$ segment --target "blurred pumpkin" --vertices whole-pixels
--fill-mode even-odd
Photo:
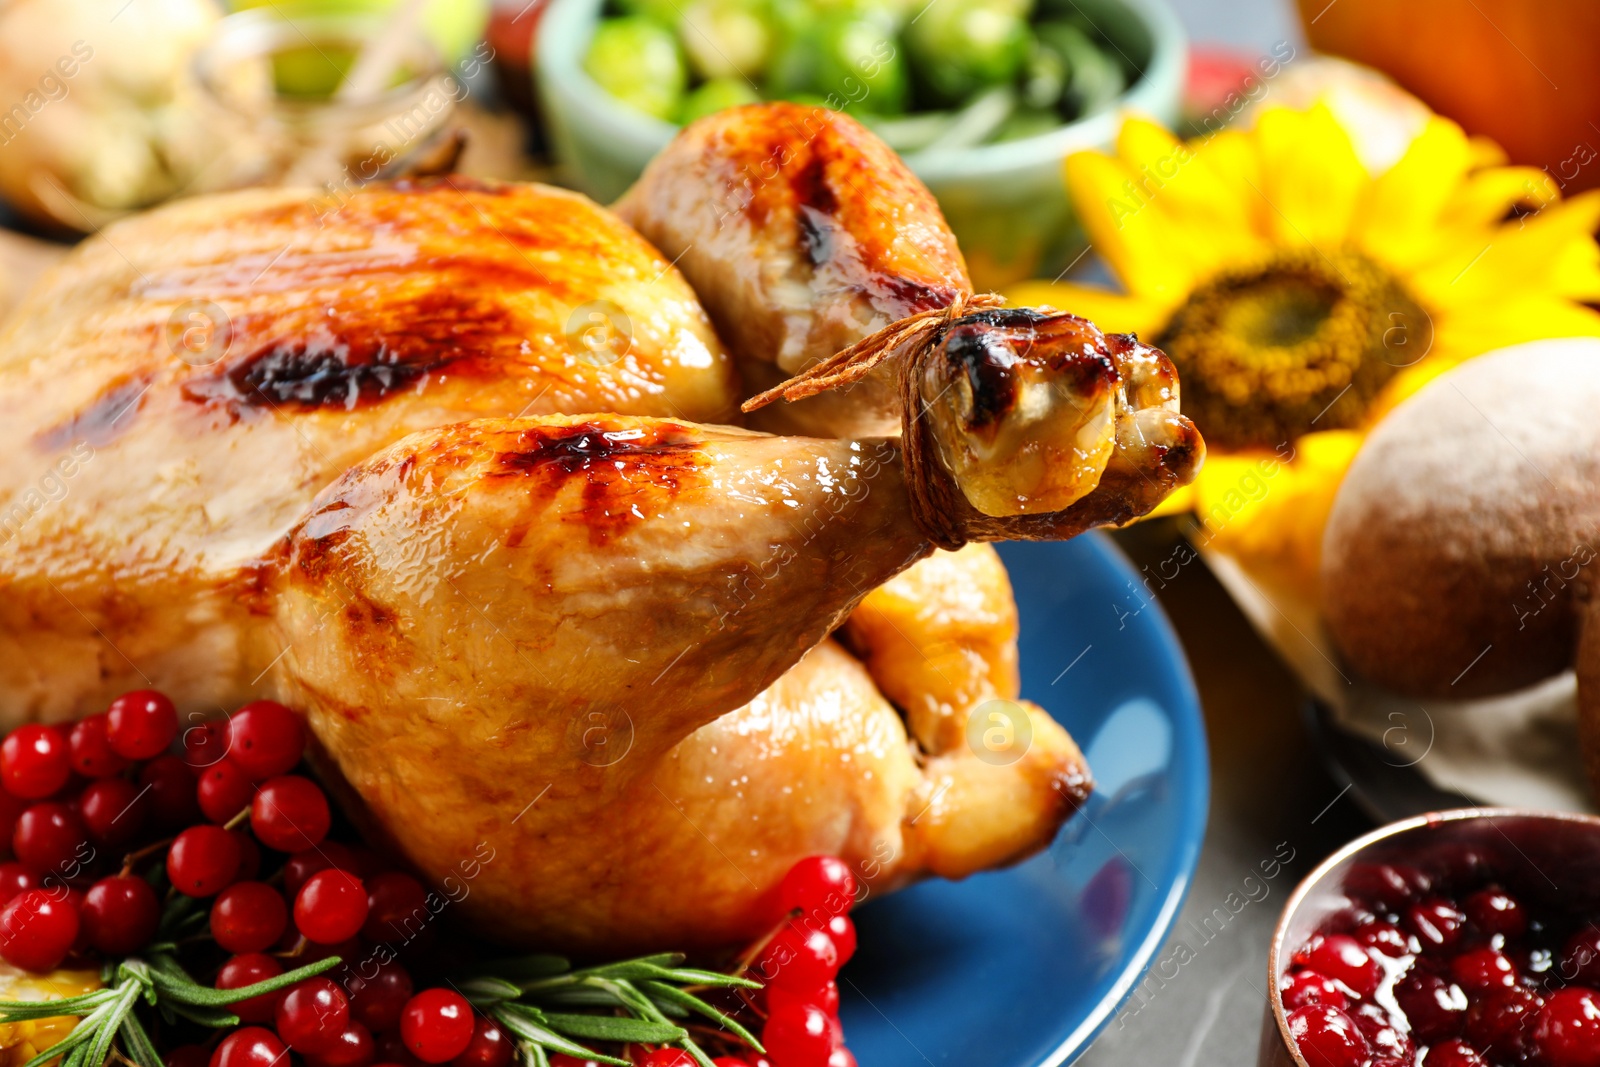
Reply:
[[[1298,0],[1309,41],[1316,48],[1368,64],[1386,72],[1438,112],[1456,120],[1470,133],[1487,135],[1504,147],[1513,161],[1546,169],[1565,194],[1600,186],[1600,130],[1591,123],[1600,113],[1600,3],[1588,0],[1405,0]]]

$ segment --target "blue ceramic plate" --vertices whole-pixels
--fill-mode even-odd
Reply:
[[[1009,544],[999,548],[1013,578],[1020,610],[1023,696],[1045,706],[1078,740],[1097,779],[1097,791],[1046,852],[1017,867],[958,882],[931,881],[864,906],[857,917],[861,944],[842,981],[842,1018],[849,1045],[863,1067],[924,1067],[943,1064],[990,1067],[1056,1067],[1080,1054],[1133,990],[1180,909],[1199,855],[1209,800],[1207,752],[1197,693],[1175,634],[1138,573],[1105,536],[1090,534],[1065,543]]]

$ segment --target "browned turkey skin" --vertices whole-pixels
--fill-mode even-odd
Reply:
[[[309,191],[255,191],[187,201],[113,227],[69,256],[0,329],[0,501],[23,501],[0,521],[0,717],[59,719],[146,684],[167,690],[196,721],[268,694],[306,710],[326,761],[366,824],[435,881],[482,863],[461,911],[502,938],[583,953],[719,945],[756,932],[762,896],[800,855],[842,854],[883,891],[928,873],[959,876],[1039,849],[1086,793],[1088,774],[1067,732],[1016,696],[1014,608],[1003,569],[983,545],[930,556],[896,435],[764,436],[731,426],[748,391],[689,283],[662,253],[603,209],[558,189],[449,181],[366,187],[330,216]],[[954,376],[925,392],[928,431],[969,540],[1070,534],[1144,512],[1197,467],[1202,446],[1180,415],[1170,363],[1067,315],[979,313],[946,324],[937,356]],[[915,180],[848,118],[830,116],[837,141],[824,172],[840,242],[870,246],[872,187],[857,204],[845,179]],[[979,760],[962,732],[972,712],[990,706],[1031,721],[1033,745],[1010,761]],[[823,329],[835,306],[825,293],[781,309],[797,333],[849,345],[878,325]],[[1062,424],[1093,454],[1059,478],[1048,451],[1063,448]],[[742,109],[714,122],[763,127],[763,109]],[[959,262],[935,209],[927,225]],[[706,198],[686,176],[686,201]]]

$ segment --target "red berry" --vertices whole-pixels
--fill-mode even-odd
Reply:
[[[111,746],[117,754],[128,760],[147,760],[162,754],[178,735],[178,721],[176,711],[171,701],[159,692],[146,690],[127,693],[113,700],[107,712],[107,735]]]
[[[1356,926],[1351,935],[1358,943],[1368,948],[1373,949],[1392,959],[1398,959],[1415,951],[1408,936],[1392,923],[1374,920]]]
[[[756,976],[765,984],[801,993],[815,989],[834,979],[840,967],[838,950],[829,935],[820,930],[808,930],[798,921],[786,925],[763,950],[756,969]]]
[[[359,972],[350,978],[346,985],[350,998],[352,1016],[376,1033],[387,1033],[398,1024],[403,1010],[413,993],[413,982],[407,970],[397,962],[386,961],[378,964],[370,978]]]
[[[820,988],[802,993],[794,993],[778,987],[771,987],[766,990],[767,1004],[769,1011],[786,1002],[790,1002],[817,1007],[830,1016],[836,1016],[839,1008],[839,994],[836,982],[830,982]]]
[[[1372,1049],[1378,1061],[1393,1060],[1409,1064],[1415,1059],[1415,1049],[1407,1035],[1385,1009],[1375,1004],[1365,1003],[1348,1012]]]
[[[118,875],[99,879],[87,892],[81,908],[81,924],[89,945],[108,956],[126,956],[134,953],[149,943],[155,936],[161,913],[160,901],[151,886],[143,878]]]
[[[1520,987],[1495,990],[1471,1006],[1466,1021],[1466,1034],[1474,1046],[1501,1059],[1514,1061],[1526,1058],[1525,1054],[1531,1051],[1533,1032],[1543,1008],[1543,1000],[1536,994]]]
[[[169,880],[179,892],[192,897],[207,897],[217,894],[234,880],[238,872],[241,856],[238,841],[230,832],[218,826],[201,825],[191,827],[177,835],[169,849],[166,864]]]
[[[1292,1011],[1297,1008],[1316,1005],[1337,1007],[1342,1009],[1348,1007],[1349,1001],[1341,984],[1313,971],[1301,969],[1285,976],[1281,984],[1281,998],[1285,1008]]]
[[[1335,934],[1324,937],[1307,953],[1306,964],[1310,969],[1341,983],[1359,997],[1371,996],[1382,980],[1383,971],[1361,945],[1350,936]]]
[[[175,832],[198,821],[201,817],[196,795],[196,781],[193,771],[177,756],[160,756],[146,764],[140,774],[138,783],[142,791],[147,788],[151,823],[158,830]]]
[[[1512,987],[1518,984],[1517,968],[1504,954],[1492,948],[1483,947],[1462,952],[1450,961],[1450,972],[1455,981],[1472,999],[1495,989]]]
[[[1414,868],[1399,865],[1370,863],[1354,865],[1345,878],[1344,887],[1347,893],[1365,903],[1376,903],[1385,910],[1398,912],[1410,901],[1426,893],[1429,887],[1428,879]]]
[[[661,1048],[647,1053],[643,1059],[638,1062],[638,1067],[696,1067],[696,1060],[686,1052],[680,1049]]]
[[[761,1034],[761,1042],[776,1063],[789,1067],[827,1067],[828,1058],[839,1039],[837,1023],[817,1007],[791,1003],[781,1005],[769,1013]]]
[[[749,1067],[746,1061],[742,1059],[734,1057],[717,1057],[712,1059],[713,1067]]]
[[[836,915],[829,920],[826,930],[837,948],[839,966],[843,967],[854,956],[857,946],[857,935],[853,921],[846,915]]]
[[[77,807],[91,841],[106,848],[115,849],[125,847],[138,838],[147,818],[148,806],[133,783],[123,778],[107,778],[90,782],[80,795]]]
[[[295,897],[305,882],[312,874],[331,868],[349,871],[360,876],[358,860],[353,850],[344,844],[333,841],[326,841],[317,847],[297,852],[289,857],[284,868],[284,885],[286,896]]]
[[[1600,987],[1600,930],[1591,925],[1572,935],[1566,943],[1561,957],[1560,974],[1569,981]]]
[[[228,754],[229,738],[228,723],[223,720],[196,724],[184,730],[182,737],[184,752],[183,760],[191,768],[198,771],[213,764]]]
[[[110,745],[107,732],[107,715],[97,714],[79,721],[71,730],[69,742],[72,769],[83,776],[94,779],[104,778],[119,774],[129,766],[129,761],[115,752]]]
[[[1519,902],[1497,887],[1492,887],[1472,893],[1464,900],[1464,911],[1475,925],[1485,934],[1491,936],[1499,935],[1509,939],[1521,937],[1526,933],[1528,924],[1527,913]]]
[[[312,1067],[366,1067],[373,1062],[375,1054],[375,1043],[370,1031],[358,1022],[351,1022],[337,1037],[330,1047],[321,1052],[307,1057]]]
[[[368,915],[361,932],[367,940],[375,943],[408,941],[417,934],[430,918],[427,902],[427,891],[420,881],[408,874],[390,871],[378,874],[367,880]]]
[[[308,940],[321,944],[335,944],[355,937],[361,930],[368,916],[368,892],[361,880],[347,871],[329,869],[312,875],[297,894],[294,905],[295,925]]]
[[[599,1061],[591,1059],[581,1060],[565,1054],[557,1053],[549,1057],[550,1067],[601,1067]],[[734,1063],[739,1067],[747,1067],[742,1061],[729,1061]],[[722,1067],[721,1060],[713,1060],[714,1064]]]
[[[432,1064],[443,1063],[462,1054],[471,1042],[475,1027],[473,1013],[467,1001],[457,993],[447,989],[433,988],[418,993],[405,1005],[400,1022],[400,1031],[406,1047],[421,1061]]]
[[[1489,1067],[1488,1063],[1470,1046],[1458,1039],[1452,1039],[1429,1049],[1426,1058],[1427,1067]]]
[[[475,1019],[473,1035],[465,1051],[451,1061],[452,1067],[508,1067],[513,1058],[514,1048],[511,1038],[494,1022],[480,1016]],[[694,1061],[690,1058],[690,1067],[694,1067]]]
[[[1582,987],[1570,987],[1553,992],[1546,1001],[1538,1022],[1533,1042],[1546,1067],[1600,1067],[1600,992]]]
[[[72,807],[58,802],[43,802],[31,806],[18,818],[13,837],[13,851],[19,860],[41,871],[76,877],[77,869],[92,857],[88,832],[81,817]]]
[[[212,823],[225,824],[246,809],[254,792],[253,782],[231,759],[222,758],[200,772],[197,790],[197,799],[202,812]]]
[[[296,852],[315,847],[324,839],[331,825],[331,813],[326,796],[318,786],[307,778],[296,776],[282,776],[268,780],[260,786],[251,807],[251,829],[262,844],[279,851]]]
[[[288,918],[288,909],[280,893],[270,885],[255,881],[241,881],[230,885],[219,894],[212,905],[210,916],[211,932],[218,945],[230,953],[239,954],[262,952],[275,945],[286,929]]]
[[[858,1067],[856,1059],[848,1049],[841,1045],[832,1051],[827,1062],[827,1067]]]
[[[811,856],[796,862],[785,875],[779,887],[778,896],[780,914],[787,914],[797,909],[805,916],[830,916],[846,913],[855,902],[856,881],[848,865],[835,856]]]
[[[41,888],[44,880],[41,872],[25,863],[12,861],[0,864],[0,907],[26,890]]]
[[[15,797],[26,799],[41,799],[57,792],[66,785],[71,773],[70,747],[67,738],[54,728],[38,724],[29,724],[17,728],[0,743],[0,785]]]
[[[229,757],[256,782],[286,774],[298,764],[304,749],[305,733],[299,716],[282,705],[271,701],[256,701],[234,713],[229,722]]]
[[[1408,908],[1404,916],[1408,930],[1418,938],[1424,954],[1449,951],[1459,942],[1467,922],[1467,916],[1451,902],[1439,897],[1432,897]]]
[[[256,1025],[242,1028],[226,1036],[212,1054],[209,1067],[288,1067],[287,1051],[277,1035],[267,1029]]]
[[[68,954],[79,934],[80,922],[78,910],[69,900],[64,900],[44,889],[30,889],[9,901],[0,912],[0,957],[12,965],[29,971],[46,972],[57,968]]]
[[[1366,1039],[1350,1016],[1336,1008],[1325,1006],[1309,1006],[1292,1011],[1288,1017],[1289,1030],[1298,1048],[1307,1060],[1322,1067],[1365,1067],[1370,1053]]]
[[[239,989],[278,977],[283,973],[283,967],[275,957],[257,953],[234,956],[224,964],[217,977],[216,988],[224,990]],[[281,991],[262,994],[227,1006],[245,1022],[256,1023],[269,1023],[273,1021],[278,1001],[284,996]]]
[[[1430,1044],[1460,1034],[1469,1002],[1459,987],[1432,973],[1413,971],[1396,984],[1394,991],[1396,1001],[1410,1023],[1412,1032],[1419,1041]]]
[[[290,988],[278,1003],[275,1015],[277,1033],[293,1050],[307,1054],[317,1054],[334,1048],[350,1021],[348,1000],[342,990],[332,981],[323,977],[312,977]]]

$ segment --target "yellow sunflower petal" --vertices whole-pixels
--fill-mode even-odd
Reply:
[[[1409,283],[1413,293],[1434,309],[1453,307],[1471,308],[1485,301],[1503,301],[1511,293],[1535,291],[1558,291],[1563,280],[1558,273],[1576,262],[1565,250],[1574,241],[1593,242],[1589,235],[1600,222],[1600,190],[1556,204],[1536,215],[1497,228],[1484,237],[1482,247],[1469,256],[1470,244],[1416,271]],[[1581,285],[1588,279],[1579,278],[1574,283]]]
[[[1308,244],[1327,249],[1341,247],[1348,235],[1359,196],[1369,177],[1355,152],[1348,134],[1325,105],[1319,104],[1305,112],[1272,107],[1261,114],[1255,130],[1264,185],[1258,190],[1272,209],[1267,221],[1275,237],[1283,244],[1302,247]]]
[[[1221,132],[1196,147],[1197,156],[1208,165],[1231,195],[1241,206],[1250,231],[1264,243],[1273,240],[1275,229],[1269,218],[1275,218],[1274,212],[1260,191],[1265,187],[1255,133],[1229,129]]]
[[[1474,169],[1503,166],[1508,162],[1508,156],[1498,143],[1482,135],[1473,135],[1469,140],[1469,149],[1472,157],[1471,164]]]
[[[1226,267],[1258,258],[1268,250],[1253,231],[1245,201],[1189,146],[1147,119],[1131,118],[1125,122],[1118,137],[1117,152],[1127,171],[1134,174],[1139,193],[1149,195],[1144,211],[1156,211],[1158,220],[1151,229],[1161,235],[1167,253],[1182,258],[1196,283]]]
[[[1359,431],[1340,430],[1311,433],[1298,438],[1292,456],[1250,452],[1224,456],[1210,455],[1195,484],[1196,511],[1204,526],[1199,543],[1239,557],[1251,570],[1263,573],[1309,600],[1316,595],[1323,528],[1337,490],[1364,437]]]
[[[1528,341],[1557,337],[1600,336],[1600,311],[1546,293],[1508,297],[1476,309],[1462,309],[1453,314],[1438,316],[1433,348],[1434,355],[1457,360]]]
[[[1488,227],[1500,223],[1515,206],[1522,205],[1538,210],[1559,201],[1559,191],[1553,179],[1542,169],[1531,167],[1497,167],[1471,174],[1456,190],[1441,217],[1441,222],[1448,225]]]
[[[1086,318],[1105,332],[1120,333],[1132,332],[1147,337],[1155,336],[1165,324],[1171,310],[1169,306],[1140,297],[1130,296],[1067,282],[1029,281],[1007,287],[1004,293],[1011,306],[1036,307],[1048,306]]]
[[[1094,250],[1102,256],[1128,291],[1141,296],[1175,299],[1190,290],[1194,279],[1186,260],[1167,247],[1158,225],[1159,212],[1148,210],[1149,198],[1142,193],[1124,164],[1099,152],[1090,151],[1071,154],[1065,162],[1065,179],[1075,209]]]
[[[1116,146],[1119,157],[1150,184],[1167,212],[1176,217],[1234,227],[1248,223],[1248,209],[1232,188],[1195,149],[1153,122],[1135,116],[1124,123],[1119,133]]]
[[[1466,135],[1456,123],[1437,117],[1431,118],[1398,162],[1367,187],[1352,227],[1355,242],[1382,262],[1400,268],[1418,261],[1432,246],[1431,236],[1441,213],[1465,175],[1470,161]]]

